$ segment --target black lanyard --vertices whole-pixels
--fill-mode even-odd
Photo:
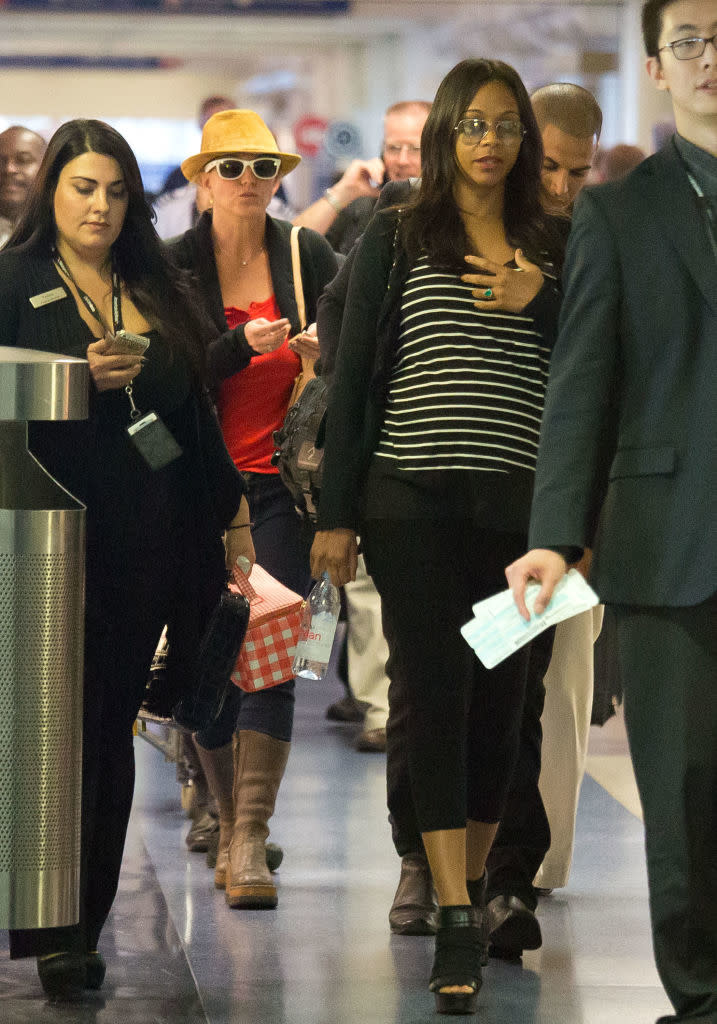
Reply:
[[[102,314],[92,299],[78,284],[58,250],[53,248],[53,260],[62,273],[72,282],[82,301],[90,313],[98,322],[106,333],[109,329]],[[123,326],[121,307],[121,285],[118,273],[113,263],[112,270],[112,304],[113,332],[115,335]]]
[[[673,146],[682,165],[697,199],[699,208],[701,209],[715,260],[717,261],[717,216],[712,201],[704,195],[702,188],[692,174],[688,165],[673,138]]]
[[[704,215],[707,229],[715,259],[717,260],[717,218],[713,203],[704,194],[700,186],[688,169],[687,174],[688,178],[698,200],[698,203]]]
[[[53,260],[62,273],[71,281],[87,309],[107,334],[109,329],[104,317],[90,296],[79,286],[63,258],[55,246],[53,250]],[[113,262],[112,269],[112,302],[113,334],[117,334],[123,327],[121,307],[121,285],[119,275]],[[133,422],[142,415],[133,400],[133,381],[130,381],[124,388],[130,404],[130,417]]]

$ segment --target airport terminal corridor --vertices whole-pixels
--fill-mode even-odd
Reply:
[[[297,694],[295,738],[272,826],[272,838],[284,847],[285,858],[279,872],[279,907],[273,911],[231,911],[214,886],[203,854],[187,852],[183,839],[190,825],[181,810],[175,769],[154,746],[140,738],[135,741],[138,772],[136,794],[119,893],[100,947],[109,965],[104,990],[75,1005],[49,1005],[41,992],[33,961],[8,961],[5,934],[0,949],[0,1019],[15,1024],[335,1024],[429,1024],[437,1019],[427,987],[433,939],[390,935],[387,918],[400,865],[392,847],[385,809],[384,755],[359,753],[352,747],[357,727],[328,722],[323,715],[328,704],[342,694],[334,673],[320,683],[301,682]],[[544,941],[542,949],[525,953],[521,965],[491,959],[486,969],[476,1021],[490,1024],[648,1024],[670,1008],[659,982],[651,952],[641,821],[622,802],[638,810],[620,717],[591,732],[591,756],[581,795],[574,862],[569,887],[542,899],[538,911]]]

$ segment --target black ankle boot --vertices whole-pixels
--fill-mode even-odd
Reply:
[[[486,897],[487,873],[485,870],[483,874],[478,880],[467,880],[467,889],[470,901],[472,906],[480,908],[484,908],[486,904],[485,895]]]
[[[477,910],[480,923],[481,933],[481,966],[487,966],[489,959],[488,949],[489,945],[489,938],[486,905],[487,872],[485,871],[479,880],[467,880],[467,889],[471,904]]]
[[[445,1014],[475,1014],[477,1007],[477,996],[482,983],[481,965],[482,935],[480,913],[475,907],[469,906],[448,906],[440,908],[433,969],[429,987],[434,993],[437,1013]],[[470,987],[472,991],[452,993],[439,991],[452,986]]]

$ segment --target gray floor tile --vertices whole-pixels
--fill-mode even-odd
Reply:
[[[101,945],[109,964],[104,998],[59,1010],[41,1000],[32,964],[1,962],[0,1019],[14,1024],[60,1022],[111,1024],[402,1024],[427,1024],[436,1020],[427,984],[432,954],[432,939],[390,936],[386,919],[399,871],[385,814],[385,757],[355,752],[352,744],[358,728],[326,722],[323,709],[342,693],[335,680],[298,685],[295,740],[272,826],[272,837],[285,847],[285,860],[278,875],[280,898],[276,911],[231,911],[214,887],[202,855],[188,853],[183,840],[189,825],[181,813],[174,767],[147,743],[137,742],[138,783],[120,894]],[[571,886],[541,901],[539,915],[544,936],[544,948],[525,955],[522,966],[492,960],[485,970],[477,1020],[499,1024],[650,1024],[669,1009],[654,967],[650,943],[641,823],[588,777],[582,792]]]

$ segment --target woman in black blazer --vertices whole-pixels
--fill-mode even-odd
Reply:
[[[164,625],[168,625],[171,671],[179,697],[194,680],[199,641],[225,580],[224,529],[232,563],[239,554],[254,560],[243,480],[229,459],[205,387],[203,341],[214,328],[201,317],[185,280],[168,261],[152,224],[136,159],[123,137],[103,122],[82,120],[63,124],[50,142],[23,216],[0,259],[0,342],[5,345],[48,350],[88,359],[90,372],[89,419],[81,422],[30,424],[30,447],[47,469],[87,507],[86,591],[80,904],[79,923],[62,928],[11,931],[11,957],[37,956],[40,981],[51,998],[77,998],[85,988],[100,988],[106,971],[97,943],[116,892],[134,785],[133,725],[142,700],[151,660]],[[155,413],[177,447],[174,459],[161,466],[141,454],[126,431],[135,410]],[[121,334],[123,328],[135,337],[131,347]]]

